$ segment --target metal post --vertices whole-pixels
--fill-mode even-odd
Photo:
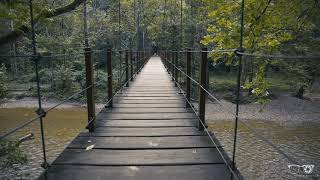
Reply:
[[[139,74],[139,70],[138,72],[139,66],[139,53],[137,50],[136,55],[136,73]]]
[[[191,77],[191,49],[187,49],[187,68],[186,73],[188,73],[186,74],[190,77],[186,77],[186,100],[187,98],[186,103],[186,107],[190,107],[190,103],[189,105],[188,101],[191,102],[191,94],[190,96],[191,90],[191,82],[190,78],[188,78]]]
[[[122,75],[121,77],[122,73],[122,51],[121,50],[117,51],[119,52],[119,72],[118,83],[121,87],[122,85]]]
[[[125,57],[126,71],[126,78],[125,83],[126,81],[126,87],[129,87],[129,61],[128,63],[129,59],[129,53],[127,49],[125,53]]]
[[[203,88],[199,87],[199,117],[201,122],[199,122],[198,127],[200,131],[204,130],[203,123],[205,126],[205,110],[206,96],[206,92],[203,90],[207,88],[206,86],[207,68],[208,63],[207,54],[207,48],[203,48],[202,51],[202,56],[200,68],[200,84],[202,87]]]
[[[130,52],[130,73],[131,81],[133,81],[133,77],[132,79],[134,73],[134,69],[132,68],[134,68],[133,63],[133,57],[134,59],[133,54],[131,49]]]
[[[113,50],[109,49],[107,51],[107,65],[108,81],[108,85],[107,83],[108,89],[108,98],[109,104],[108,102],[108,107],[113,107],[113,99],[112,101],[113,91],[112,86],[113,82],[112,77],[113,77],[112,72],[112,51]]]
[[[164,51],[164,55],[166,59],[165,63],[166,61],[167,65],[167,70],[168,74],[170,74],[170,70],[171,66],[169,62],[167,61],[170,61],[170,57],[169,56],[170,54],[167,50],[165,53]]]
[[[46,112],[42,109],[41,96],[40,82],[39,71],[38,63],[39,63],[40,56],[39,56],[34,58],[35,64],[35,69],[37,85],[38,106],[38,108],[36,112],[38,114],[40,122],[41,138],[43,155],[43,159],[44,161],[41,166],[46,169],[50,165],[47,163],[46,152],[45,139],[44,134],[43,121],[43,117],[47,116],[46,115]],[[32,36],[32,41],[33,55],[36,56],[37,56],[36,41],[34,26],[33,11],[33,7],[32,0],[29,0],[30,19],[31,28]]]
[[[175,87],[177,87],[178,79],[178,71],[175,67],[174,75],[175,83]],[[174,57],[174,63],[177,68],[178,66],[178,52],[175,52],[174,55],[175,59]]]
[[[171,59],[170,60],[172,64],[171,65],[171,71],[172,81],[176,80],[175,79],[174,76],[175,72],[174,74],[175,69],[174,64],[175,63],[174,60],[174,53],[173,52],[169,53],[171,54]]]
[[[89,132],[93,132],[94,130],[95,112],[94,92],[93,73],[93,61],[91,55],[91,48],[86,47],[85,50],[85,61],[86,79],[86,86],[89,87],[86,91],[87,99],[87,107],[88,119],[89,125],[88,123],[87,130],[88,128]]]
[[[239,109],[240,95],[241,85],[240,78],[241,80],[242,64],[242,57],[240,54],[239,58],[238,71],[237,79],[237,83],[236,102],[236,113],[234,131],[234,137],[233,150],[232,163],[232,167],[234,171],[236,167],[235,161],[235,157],[237,140],[238,119]],[[241,26],[240,33],[240,51],[243,51],[243,45],[244,27],[244,0],[242,0],[241,7],[241,15],[240,22]],[[231,173],[231,177],[233,177],[232,175]]]

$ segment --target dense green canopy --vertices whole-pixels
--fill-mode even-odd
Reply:
[[[239,47],[240,27],[240,10],[241,0],[183,0],[179,1],[165,0],[87,0],[86,18],[89,46],[95,49],[110,47],[121,49],[151,49],[151,44],[155,44],[161,49],[167,49],[174,50],[188,48],[200,49],[203,45],[211,49],[234,49]],[[257,53],[303,55],[316,54],[320,48],[319,42],[320,32],[320,4],[318,0],[245,0],[245,20],[244,45],[246,52]],[[36,36],[38,51],[42,53],[60,53],[71,52],[84,48],[84,0],[38,0],[33,2],[36,26]],[[265,77],[269,66],[277,66],[292,74],[294,78],[298,79],[297,88],[310,86],[317,80],[320,71],[314,61],[305,60],[295,61],[286,61],[279,59],[270,60],[261,58],[245,58],[243,65],[242,85],[258,96],[263,96],[269,87]],[[13,0],[0,1],[0,44],[2,54],[30,54],[30,26],[29,1]],[[211,54],[212,60],[216,62],[222,62],[228,65],[234,65],[238,63],[234,59],[234,53],[227,54]]]

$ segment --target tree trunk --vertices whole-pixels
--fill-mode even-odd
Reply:
[[[12,60],[11,65],[11,69],[15,77],[17,74],[17,62],[16,57],[13,57]],[[14,41],[12,44],[12,55],[15,56],[16,56],[16,45]],[[14,31],[14,23],[11,19],[11,30]]]

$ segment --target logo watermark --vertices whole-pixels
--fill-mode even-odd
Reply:
[[[315,165],[310,164],[302,165],[298,165],[294,164],[292,165],[288,165],[288,166],[290,173],[301,176],[309,176],[314,177],[319,175],[314,174],[314,171]]]

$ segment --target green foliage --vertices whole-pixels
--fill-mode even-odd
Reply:
[[[119,16],[117,0],[105,1],[101,0],[87,1],[88,13],[87,17],[88,25],[88,35],[90,47],[94,49],[106,49],[106,47],[135,49],[150,48],[150,43],[155,42],[162,49],[170,49],[177,50],[185,47],[200,48],[202,44],[215,49],[233,49],[239,47],[240,31],[240,8],[241,0],[204,0],[182,1],[182,28],[180,13],[181,1],[137,0],[121,0],[121,11]],[[298,0],[280,0],[276,1],[264,0],[245,0],[245,17],[244,46],[247,52],[254,53],[282,53],[307,55],[306,51],[313,49],[320,50],[319,41],[320,32],[319,1],[309,0],[304,1]],[[68,13],[48,19],[39,18],[36,28],[37,51],[43,54],[75,53],[83,50],[84,39],[83,24],[83,9],[81,5]],[[292,86],[288,83],[280,89],[296,89],[303,85],[310,86],[320,71],[315,63],[307,61],[293,63],[279,60],[275,62],[262,63],[254,58],[244,58],[243,69],[243,76],[241,84],[249,90],[253,90],[253,96],[263,98],[268,89],[278,83],[267,82],[269,77],[264,75],[263,67],[269,63],[279,67],[295,82]],[[85,76],[82,56],[76,57],[72,56],[64,58],[68,65],[60,62],[54,64],[53,70],[43,62],[40,72],[41,83],[50,85],[42,89],[53,90],[58,94],[69,93],[74,89],[85,88]],[[0,29],[1,35],[11,31],[11,22],[14,30],[22,25],[30,26],[28,1],[12,1],[0,5],[0,19],[3,23]],[[33,1],[35,18],[44,13],[48,13],[71,2],[70,0],[49,1],[45,0]],[[230,65],[236,66],[238,62],[233,53],[210,53],[213,61]],[[30,54],[31,48],[31,37],[27,32],[24,37],[18,40],[15,45],[17,54]],[[33,63],[25,61],[18,61],[18,72],[23,72],[24,77],[29,81],[30,77],[34,75]],[[225,85],[218,82],[217,89],[225,89],[231,87],[232,83],[228,81]],[[2,50],[3,54],[12,55],[12,44],[8,45],[7,50]],[[93,58],[101,64],[105,61],[101,58],[106,56],[102,52],[98,58]],[[119,61],[113,61],[114,66],[119,66]],[[98,80],[103,80],[104,73]],[[34,76],[30,81],[35,80]],[[276,82],[276,78],[271,81]]]
[[[71,91],[73,86],[72,85],[73,76],[72,75],[72,68],[69,67],[65,65],[63,65],[59,67],[59,68],[55,73],[54,80],[53,78],[54,83],[53,85],[53,89],[59,93],[66,93]]]
[[[4,98],[7,94],[7,75],[6,68],[4,64],[2,64],[0,68],[0,98]]]
[[[23,164],[27,162],[27,157],[19,148],[16,144],[16,142],[5,140],[0,140],[0,167],[11,167],[15,164]]]
[[[297,0],[290,1],[286,0],[272,1],[250,0],[246,0],[244,14],[244,36],[243,47],[250,53],[265,53],[269,54],[280,53],[288,53],[287,50],[291,53],[298,54],[305,54],[308,49],[304,48],[307,43],[312,41],[300,37],[309,36],[310,40],[310,33],[317,28],[318,20],[313,19],[317,16],[319,20],[319,3],[312,0],[303,1]],[[240,33],[240,18],[241,0],[234,1],[232,0],[203,0],[207,5],[205,8],[211,21],[207,29],[207,34],[200,43],[205,45],[214,47],[214,49],[233,49],[239,47]],[[243,75],[241,84],[253,94],[257,98],[259,102],[267,102],[270,85],[265,78],[266,59],[262,59],[243,57]],[[294,63],[285,61],[281,59],[275,59],[273,64],[281,63],[288,74],[297,81],[297,86],[306,85],[308,87],[317,74],[319,68],[309,61],[304,61],[301,63]],[[215,53],[211,55],[215,61],[225,61],[226,64],[237,63],[237,61],[233,61],[234,53],[224,54]]]
[[[252,95],[258,99],[258,102],[263,104],[264,103],[269,102],[270,94],[267,90],[268,90],[269,86],[269,84],[265,78],[265,69],[266,64],[265,61],[261,61],[260,59],[258,68],[259,68],[256,72],[254,79],[250,82],[247,82],[244,86],[245,89],[247,89],[251,90]]]

